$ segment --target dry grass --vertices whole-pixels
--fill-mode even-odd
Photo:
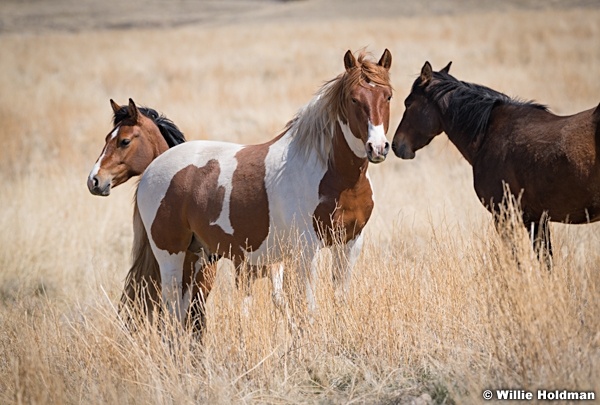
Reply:
[[[396,89],[392,112],[392,133],[402,114],[402,101],[425,59],[437,69],[453,59],[453,74],[464,80],[482,83],[512,95],[535,99],[564,115],[592,107],[600,101],[600,10],[566,11],[484,13],[459,16],[317,21],[295,21],[154,30],[0,35],[0,66],[0,142],[0,181],[0,357],[0,403],[330,403],[407,403],[426,392],[435,402],[478,403],[484,388],[600,390],[600,238],[597,225],[576,226],[552,225],[556,255],[553,273],[544,272],[529,250],[524,235],[516,235],[520,265],[502,244],[472,189],[470,168],[443,136],[407,163],[393,157],[369,170],[375,184],[376,208],[346,304],[333,299],[327,254],[323,255],[318,311],[313,323],[307,323],[290,265],[290,296],[293,316],[302,327],[303,335],[289,334],[284,317],[271,303],[269,282],[260,280],[252,285],[252,303],[234,287],[227,261],[221,266],[218,285],[209,302],[208,329],[203,344],[176,328],[143,328],[135,334],[124,331],[114,311],[129,262],[133,183],[119,187],[108,200],[90,196],[84,182],[110,128],[109,97],[123,103],[128,97],[166,113],[192,139],[220,139],[248,143],[272,138],[323,82],[341,72],[343,52],[367,45],[378,57],[386,46],[393,53],[392,79]]]

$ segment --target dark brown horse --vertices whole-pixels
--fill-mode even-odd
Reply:
[[[405,101],[405,112],[394,136],[392,147],[397,156],[404,159],[413,159],[416,151],[429,144],[436,135],[444,132],[473,168],[475,192],[490,212],[498,212],[502,205],[505,186],[513,196],[520,198],[523,219],[538,255],[547,247],[548,260],[552,253],[548,221],[582,224],[600,220],[600,106],[569,116],[554,116],[544,105],[516,100],[484,86],[459,81],[449,74],[450,63],[439,72],[433,72],[430,64],[426,62]]]

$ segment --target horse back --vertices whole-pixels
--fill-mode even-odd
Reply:
[[[151,164],[141,180],[138,192],[138,201],[146,227],[157,247],[171,254],[187,250],[193,236],[208,253],[242,255],[245,249],[251,250],[257,248],[267,236],[269,223],[268,212],[268,202],[264,185],[264,160],[257,156],[266,151],[269,147],[239,145],[220,142],[196,141],[183,144],[166,152]]]
[[[515,196],[521,195],[521,205],[527,217],[538,218],[546,210],[555,221],[584,222],[591,211],[600,214],[600,206],[596,206],[600,200],[600,147],[598,125],[599,108],[591,109],[569,116],[558,116],[544,110],[530,108],[524,112],[513,106],[504,108],[497,108],[483,144],[473,165],[475,190],[482,201],[488,208],[497,207],[504,197],[504,182]]]

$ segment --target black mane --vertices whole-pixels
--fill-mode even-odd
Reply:
[[[152,120],[159,129],[165,140],[170,148],[186,141],[184,134],[179,129],[172,121],[152,108],[144,107],[138,107],[138,110],[145,116]],[[129,116],[127,106],[122,106],[118,111],[114,113],[113,124],[115,127],[120,123],[130,117]]]
[[[486,132],[493,108],[499,105],[510,105],[533,108],[548,111],[547,106],[530,101],[515,99],[497,91],[481,85],[459,81],[446,72],[433,72],[432,84],[427,87],[426,92],[430,98],[441,107],[443,112],[450,117],[450,123],[452,127],[460,127],[463,132],[469,134],[475,139]]]

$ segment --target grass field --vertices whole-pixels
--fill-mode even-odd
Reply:
[[[426,59],[438,70],[452,60],[452,73],[461,80],[480,83],[508,94],[545,103],[555,112],[567,116],[600,103],[600,7],[535,9],[513,7],[452,14],[364,17],[247,18],[218,23],[153,28],[60,30],[11,29],[0,34],[0,180],[3,186],[0,196],[0,404],[43,403],[139,403],[162,404],[225,403],[378,403],[390,404],[481,403],[484,389],[600,391],[600,227],[594,224],[582,226],[552,225],[555,254],[553,272],[544,271],[528,248],[525,234],[516,234],[520,267],[498,238],[490,218],[473,191],[470,167],[443,134],[409,162],[389,156],[385,163],[369,168],[375,189],[376,209],[367,227],[365,247],[353,277],[350,295],[345,305],[334,300],[327,252],[322,257],[318,295],[319,309],[312,324],[306,321],[292,266],[287,267],[292,315],[303,328],[303,335],[288,334],[285,318],[272,304],[268,280],[254,282],[250,305],[245,292],[234,289],[230,264],[222,262],[215,291],[209,300],[208,329],[202,344],[180,329],[167,327],[160,333],[150,327],[131,333],[124,330],[115,312],[130,260],[133,181],[114,190],[108,199],[90,195],[85,181],[111,127],[110,97],[123,105],[130,96],[139,104],[156,108],[176,122],[189,139],[218,139],[250,144],[272,138],[325,81],[343,72],[343,52],[367,47],[377,58],[386,47],[393,53],[392,78],[395,89],[389,140],[402,115],[404,98]]]

